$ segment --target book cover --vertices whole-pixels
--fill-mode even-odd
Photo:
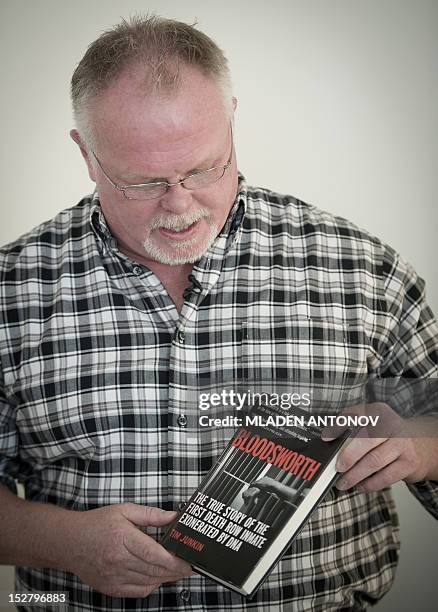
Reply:
[[[288,422],[293,424],[286,427],[275,426],[277,412],[269,406],[259,406],[252,409],[241,428],[237,430],[215,465],[203,479],[183,510],[168,529],[161,542],[166,548],[185,560],[198,572],[245,596],[251,597],[261,585],[335,481],[338,475],[335,469],[336,457],[353,432],[348,430],[335,440],[328,442],[321,440],[321,429],[308,424],[310,413],[295,407],[289,413]]]

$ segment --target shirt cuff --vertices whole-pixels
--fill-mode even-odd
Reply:
[[[0,474],[0,484],[4,486],[10,490],[14,495],[17,495],[17,492],[16,481],[12,478],[6,475],[2,474]]]
[[[438,482],[430,480],[424,480],[414,483],[406,483],[411,492],[420,502],[432,516],[438,519]]]

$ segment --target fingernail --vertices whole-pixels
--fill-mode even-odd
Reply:
[[[347,482],[342,477],[341,480],[340,478],[336,484],[337,488],[341,490],[345,490],[347,487]]]

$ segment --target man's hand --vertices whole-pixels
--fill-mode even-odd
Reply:
[[[427,431],[421,419],[403,419],[386,404],[372,404],[365,406],[358,406],[348,410],[347,414],[378,414],[380,419],[378,428],[362,428],[338,457],[336,469],[343,474],[336,485],[339,490],[346,490],[354,486],[361,491],[378,491],[401,480],[412,483],[425,479],[438,480],[438,437],[426,437]],[[328,428],[324,431],[323,439],[328,440],[333,439],[341,433],[341,429]],[[433,428],[429,430],[429,435],[433,435],[437,420],[433,420]]]
[[[169,524],[175,517],[177,513],[163,511],[158,508],[126,503],[75,513],[69,530],[71,550],[69,550],[70,560],[66,569],[77,575],[81,580],[98,591],[114,597],[146,597],[163,582],[175,581],[193,574],[190,565],[174,556],[152,538],[142,532],[137,526],[151,526],[160,527]]]

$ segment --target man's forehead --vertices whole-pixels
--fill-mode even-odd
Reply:
[[[190,118],[184,121],[180,118],[175,122],[172,117],[162,115],[161,122],[146,122],[138,121],[138,117],[132,122],[128,119],[113,124],[110,129],[98,129],[96,135],[96,153],[108,160],[117,159],[137,160],[146,162],[148,166],[159,168],[162,164],[183,162],[192,160],[201,162],[207,157],[215,157],[221,153],[227,139],[227,127],[228,123],[225,117],[214,124],[208,121],[203,121],[198,116],[195,121]]]
[[[184,68],[181,72],[179,78],[179,86],[172,91],[165,90],[160,93],[148,91],[142,71],[137,67],[126,71],[94,101],[91,111],[91,120],[96,130],[108,132],[113,129],[133,130],[147,127],[149,131],[172,130],[180,130],[199,119],[202,123],[203,118],[211,118],[224,109],[223,95],[218,84],[195,69]]]
[[[227,138],[228,119],[218,87],[211,82],[206,84],[205,88],[191,89],[185,86],[205,80],[203,76],[191,75],[178,92],[168,96],[154,95],[149,96],[137,88],[137,76],[127,75],[103,94],[94,106],[91,119],[93,127],[95,148],[100,158],[118,172],[120,178],[132,181],[142,178],[161,177],[172,171],[192,170],[199,166],[210,167],[221,153]]]

